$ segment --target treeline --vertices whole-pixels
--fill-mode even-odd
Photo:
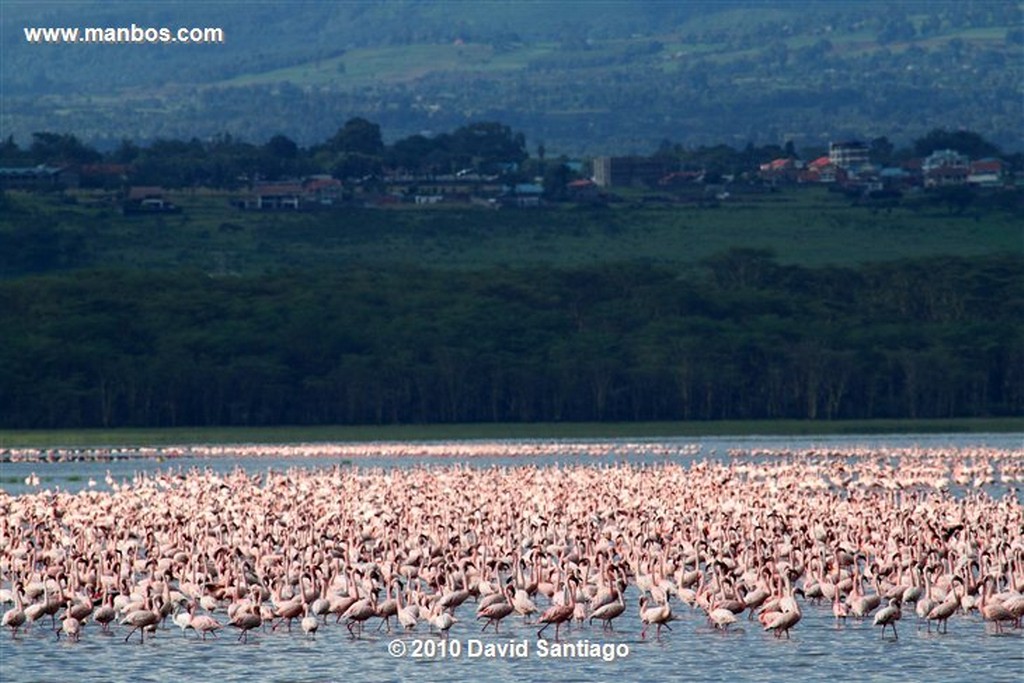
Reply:
[[[157,139],[144,147],[127,138],[107,154],[100,152],[71,133],[36,132],[25,149],[10,136],[0,144],[0,165],[69,165],[82,169],[82,185],[115,184],[155,185],[173,188],[202,187],[231,188],[245,187],[259,180],[276,180],[325,173],[344,180],[380,175],[386,167],[393,173],[426,174],[453,174],[463,170],[525,178],[518,166],[528,158],[525,136],[500,122],[480,121],[429,137],[417,133],[385,146],[380,125],[359,117],[350,119],[324,142],[303,148],[284,134],[277,134],[258,145],[223,133],[208,140]],[[95,165],[118,165],[125,172],[106,176],[89,172]]]
[[[450,175],[462,172],[501,177],[506,183],[531,182],[541,176],[549,200],[565,195],[565,183],[579,176],[566,165],[567,158],[548,159],[543,143],[537,145],[535,157],[529,154],[525,135],[498,121],[480,121],[432,136],[415,134],[386,145],[379,124],[357,117],[345,122],[330,138],[309,147],[301,147],[287,135],[277,134],[258,145],[223,133],[208,140],[158,139],[143,147],[126,138],[114,149],[103,154],[71,133],[36,132],[30,145],[23,148],[10,136],[0,143],[0,166],[68,165],[80,169],[83,187],[118,189],[125,185],[152,185],[173,188],[205,187],[237,190],[260,181],[273,181],[324,173],[344,181],[366,184],[384,175]],[[665,139],[651,154],[684,168],[704,170],[708,181],[719,182],[722,176],[754,177],[760,165],[781,157],[812,159],[828,153],[828,147],[797,149],[793,142],[735,147],[722,143],[691,148]],[[999,147],[973,131],[935,128],[906,147],[897,148],[885,135],[868,141],[870,162],[886,166],[929,155],[938,149],[953,149],[973,159],[991,156],[1004,157],[1012,173],[1024,167],[1024,153],[1003,154]]]
[[[712,257],[691,275],[643,264],[619,263],[576,269],[492,269],[469,272],[349,269],[343,271],[214,278],[200,272],[85,271],[0,282],[0,426],[5,428],[465,422],[795,418],[818,419],[1011,415],[1024,413],[1024,292],[1021,256],[938,259],[819,269],[779,265],[768,252],[737,249]]]

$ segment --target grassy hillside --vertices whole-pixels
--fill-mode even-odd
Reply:
[[[0,274],[8,277],[47,270],[86,267],[171,268],[192,267],[215,273],[257,274],[278,269],[414,264],[446,270],[499,266],[577,266],[614,261],[642,261],[686,270],[711,255],[736,247],[772,250],[781,263],[814,267],[949,255],[965,256],[1020,252],[1022,232],[1016,216],[992,209],[978,209],[965,215],[953,215],[940,206],[914,205],[879,211],[850,205],[849,200],[813,187],[734,198],[715,208],[647,204],[640,197],[609,208],[557,206],[540,210],[494,210],[464,206],[387,209],[338,209],[299,214],[246,212],[230,207],[226,195],[181,193],[169,198],[184,209],[180,215],[123,217],[113,204],[96,206],[96,197],[84,194],[73,205],[59,198],[11,193],[0,221]]]

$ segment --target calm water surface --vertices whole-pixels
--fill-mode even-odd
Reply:
[[[584,625],[561,634],[564,644],[584,639],[599,645],[618,646],[616,659],[542,657],[534,627],[515,615],[501,622],[501,634],[481,633],[472,600],[458,608],[446,655],[423,622],[412,633],[394,634],[376,631],[376,619],[359,640],[350,638],[347,629],[330,621],[311,639],[298,629],[254,632],[247,643],[239,643],[232,629],[204,642],[190,632],[186,638],[171,624],[140,645],[137,634],[124,643],[127,627],[114,626],[110,635],[88,622],[78,644],[56,639],[47,619],[16,639],[0,632],[0,681],[343,681],[533,681],[537,680],[582,681],[1024,681],[1024,633],[1011,629],[999,635],[976,614],[952,618],[948,634],[928,633],[917,625],[912,605],[906,606],[897,641],[889,631],[884,639],[869,620],[836,626],[829,604],[801,603],[805,614],[788,639],[777,639],[743,617],[728,633],[713,631],[702,616],[675,600],[672,608],[680,619],[658,638],[652,630],[641,640],[636,587],[626,592],[627,613],[616,621],[614,634]],[[1021,450],[1023,438],[1019,435],[940,435],[885,437],[694,439],[687,440],[566,442],[563,450],[527,458],[483,455],[463,460],[470,465],[545,464],[684,461],[725,458],[731,450],[869,447],[990,447]],[[279,458],[222,457],[158,461],[154,458],[122,459],[106,462],[2,463],[3,490],[15,494],[26,490],[22,479],[35,471],[44,487],[80,490],[92,479],[101,490],[108,470],[117,481],[136,473],[197,466],[225,472],[240,466],[252,471],[290,467],[447,465],[458,461],[430,456]],[[470,657],[477,644],[525,643],[526,657]],[[404,657],[390,654],[404,647]],[[553,638],[553,626],[544,633]]]
[[[1019,629],[998,635],[975,615],[952,619],[948,634],[927,634],[910,611],[899,624],[899,640],[881,636],[868,620],[837,627],[828,605],[803,604],[804,616],[788,640],[775,638],[744,618],[726,633],[711,630],[702,616],[677,603],[673,607],[681,619],[658,638],[651,632],[641,640],[635,588],[627,592],[628,612],[616,621],[616,633],[603,632],[599,626],[577,628],[561,634],[563,644],[583,640],[628,648],[628,654],[611,662],[598,658],[560,659],[540,656],[535,626],[525,625],[518,615],[504,620],[499,635],[480,633],[472,600],[457,609],[458,623],[452,628],[448,648],[459,642],[460,656],[412,657],[417,640],[433,643],[422,647],[424,652],[441,642],[420,623],[415,632],[398,635],[375,631],[375,621],[361,638],[352,640],[343,625],[327,624],[312,638],[307,638],[296,625],[290,634],[284,628],[252,634],[248,643],[238,643],[232,630],[204,642],[190,633],[186,638],[174,625],[139,644],[137,634],[125,644],[126,627],[117,626],[109,636],[90,623],[79,642],[56,641],[53,632],[40,626],[13,641],[6,632],[0,641],[0,681],[312,681],[512,681],[745,681],[963,681],[1018,682],[1024,679],[1024,637]],[[520,658],[469,657],[472,638],[482,643],[527,642],[527,656]],[[391,656],[389,646],[396,637],[407,647],[405,657]],[[553,637],[553,626],[544,634]]]

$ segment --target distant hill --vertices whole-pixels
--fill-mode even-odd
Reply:
[[[883,136],[902,144],[936,127],[971,128],[1011,152],[1020,149],[1024,74],[1024,34],[1020,2],[594,2],[341,2],[292,4],[52,2],[4,3],[0,8],[0,77],[3,87],[0,129],[25,144],[34,131],[74,132],[90,143],[114,146],[120,139],[205,138],[224,132],[257,142],[283,132],[303,145],[325,139],[353,115],[376,121],[390,140],[425,131],[446,131],[475,120],[499,120],[526,134],[532,152],[541,143],[550,154],[650,153],[664,140],[686,145],[796,142],[798,147],[821,146],[834,138]],[[226,35],[224,44],[190,45],[29,44],[24,27],[115,27],[133,24],[142,27],[220,27]]]

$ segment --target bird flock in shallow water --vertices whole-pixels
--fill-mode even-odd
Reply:
[[[921,630],[949,632],[949,622],[976,612],[991,632],[1020,628],[1024,605],[1024,515],[1017,486],[1024,481],[1024,452],[989,449],[888,449],[881,453],[853,447],[844,451],[763,451],[736,453],[724,460],[650,464],[473,466],[446,462],[395,468],[325,467],[220,474],[202,468],[147,474],[76,493],[52,490],[0,496],[2,626],[15,638],[45,628],[73,642],[97,630],[144,642],[165,627],[213,639],[230,630],[237,641],[282,629],[313,638],[323,628],[343,628],[352,639],[373,631],[432,632],[443,638],[454,627],[500,633],[504,619],[522,619],[556,640],[581,629],[639,628],[642,639],[670,637],[683,611],[701,610],[710,629],[725,630],[756,622],[767,633],[783,639],[798,631],[807,604],[831,605],[837,626],[849,619],[871,620],[883,637],[899,638],[898,625],[913,620]],[[989,495],[994,483],[1006,488],[1002,496]]]

